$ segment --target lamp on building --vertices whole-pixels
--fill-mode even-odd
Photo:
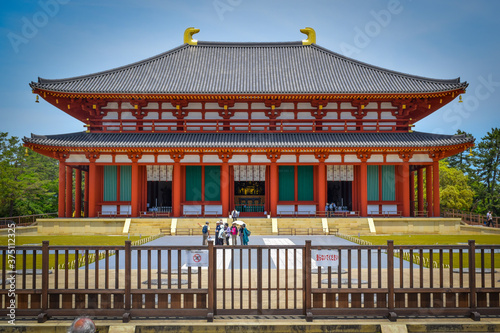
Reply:
[[[39,103],[39,95],[36,95],[36,101],[34,102]]]
[[[28,157],[29,156],[28,152],[28,148],[26,146],[25,151],[25,155],[23,156]]]
[[[473,156],[472,149],[470,146],[470,152],[468,156]]]
[[[459,102],[460,103],[464,102],[462,101],[462,97],[460,94],[459,99],[458,103]]]

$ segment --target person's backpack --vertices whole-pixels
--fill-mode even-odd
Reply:
[[[208,232],[208,227],[206,224],[204,227],[203,225],[202,232],[203,234],[207,234]]]
[[[251,235],[251,231],[249,229],[245,229],[247,230],[247,236],[250,236]]]

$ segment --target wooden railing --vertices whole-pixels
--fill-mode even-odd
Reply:
[[[286,227],[284,228],[278,228],[278,235],[326,235],[327,233],[325,229],[321,228],[300,228],[290,227]]]
[[[138,317],[206,317],[210,322],[215,315],[303,315],[309,321],[316,316],[384,316],[393,321],[399,316],[424,316],[428,317],[469,316],[478,320],[481,315],[500,316],[500,297],[499,274],[495,269],[500,249],[500,245],[477,245],[471,240],[468,245],[426,246],[395,246],[391,240],[385,246],[353,245],[313,246],[310,240],[303,245],[287,245],[215,246],[210,242],[208,246],[132,246],[128,240],[124,246],[52,246],[45,240],[41,246],[0,247],[2,269],[0,295],[1,304],[15,304],[14,310],[16,318],[26,317],[35,318],[41,323],[51,317],[76,316],[86,312],[96,318],[118,317],[126,321]],[[422,259],[415,265],[403,259],[416,256],[435,263],[427,268]],[[327,257],[332,267],[319,266],[316,260]],[[11,311],[7,306],[0,309],[0,316],[5,316]],[[83,267],[73,267],[67,264],[76,259]],[[12,259],[14,255],[16,269],[9,269]],[[188,261],[205,267],[188,267]],[[98,262],[90,263],[96,257]]]
[[[183,215],[185,217],[204,217],[202,218],[208,217],[215,218],[220,217],[222,216],[220,212],[216,211],[202,211],[204,212],[196,211],[186,211],[188,212],[184,212]]]
[[[316,217],[325,217],[329,218],[338,217],[350,218],[359,217],[359,211],[315,211],[317,212],[313,215]]]
[[[105,218],[107,217],[111,218],[122,217],[131,217],[131,212],[123,212],[115,210],[106,210],[104,211],[98,211],[97,213],[97,217],[100,218]]]
[[[402,211],[381,211],[377,213],[374,213],[372,212],[368,214],[368,216],[373,217],[401,217],[402,215]]]
[[[170,217],[171,213],[172,212],[156,211],[143,211],[141,212],[140,213],[140,217],[154,217],[152,218]]]
[[[321,120],[311,119],[278,119],[274,120],[264,119],[232,119],[228,120],[198,119],[181,120],[169,119],[110,119],[108,120],[92,120],[89,127],[92,132],[151,132],[160,133],[183,132],[201,132],[210,133],[227,132],[240,133],[259,132],[263,133],[274,132],[378,132],[382,131],[391,132],[408,132],[410,128],[407,120],[386,119],[371,119],[367,120],[349,119],[325,119]]]
[[[246,213],[250,212],[251,213],[264,213],[265,209],[264,208],[264,204],[235,204],[235,209],[241,213],[241,212]]]
[[[471,225],[486,225],[487,220],[486,219],[486,215],[482,215],[470,212],[466,212],[458,210],[450,209],[441,209],[441,213],[444,217],[461,218],[464,223]],[[493,220],[493,227],[498,228],[500,227],[499,225],[500,221],[500,217],[494,215]]]
[[[38,218],[53,218],[57,217],[58,213],[48,213],[44,214],[41,214],[29,215],[9,217],[4,217],[0,218],[0,228],[7,228],[9,224],[13,224],[13,223],[18,227],[23,226],[27,226],[31,225],[36,222],[37,217]]]

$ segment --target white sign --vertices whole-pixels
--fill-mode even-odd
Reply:
[[[312,251],[312,260],[316,261],[317,266],[326,267],[338,267],[339,259],[339,254],[338,250],[319,250],[315,251]]]
[[[187,266],[190,267],[208,267],[208,251],[206,250],[190,250],[192,251],[187,251]]]

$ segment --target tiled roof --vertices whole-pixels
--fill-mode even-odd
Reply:
[[[86,148],[90,147],[103,148],[220,148],[365,148],[384,148],[427,147],[450,146],[473,142],[474,138],[461,135],[440,135],[420,132],[386,133],[242,133],[92,133],[79,132],[67,134],[42,136],[32,134],[31,138],[24,137],[23,142],[32,144],[56,147]]]
[[[276,43],[242,43],[198,42],[197,46],[185,44],[166,52],[142,61],[110,70],[88,75],[58,80],[39,79],[29,85],[34,89],[38,88],[51,91],[87,94],[93,93],[120,94],[347,94],[426,93],[448,91],[467,87],[467,82],[460,82],[460,79],[442,80],[414,76],[377,67],[351,59],[316,45],[304,45],[300,42]]]

